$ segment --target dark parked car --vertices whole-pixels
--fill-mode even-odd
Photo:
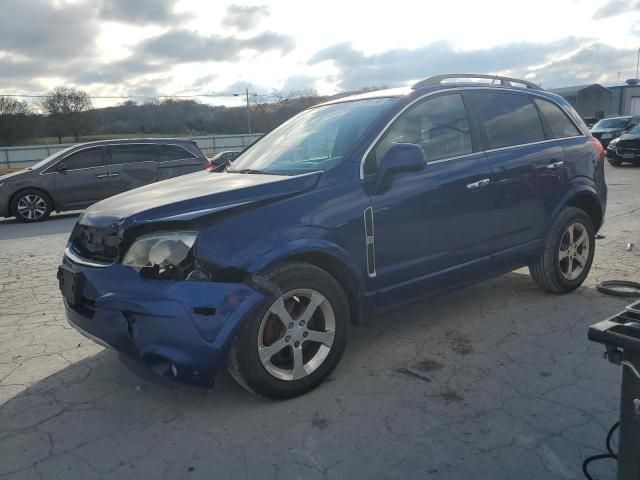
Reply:
[[[211,165],[215,168],[225,166],[234,160],[241,152],[235,151],[222,151],[214,155],[210,160]]]
[[[83,212],[70,237],[58,275],[70,325],[118,351],[126,362],[164,379],[211,387],[219,370],[225,366],[245,388],[262,395],[282,398],[303,394],[320,384],[337,365],[346,345],[349,326],[374,311],[464,286],[528,265],[535,283],[551,293],[567,293],[577,288],[589,273],[595,249],[595,234],[603,223],[606,201],[603,148],[565,100],[526,81],[488,76],[496,85],[475,82],[447,83],[452,75],[431,77],[408,88],[378,91],[334,100],[305,110],[253,144],[223,172],[201,172],[151,185],[102,201]]]
[[[638,117],[630,116],[622,116],[603,119],[596,123],[591,129],[591,134],[601,142],[604,148],[608,147],[609,142],[632,128],[639,123]]]
[[[33,166],[17,172],[0,176],[0,217],[14,216],[22,222],[36,222],[46,219],[52,211],[61,211],[82,209],[100,200],[116,194],[158,181],[208,168],[210,163],[194,141],[171,139],[127,139],[102,141],[78,144],[53,154]]]
[[[607,145],[607,159],[612,166],[619,166],[625,162],[640,164],[640,124],[638,124],[629,131],[614,139]]]
[[[587,126],[588,128],[592,128],[600,119],[597,117],[584,117],[583,120]]]

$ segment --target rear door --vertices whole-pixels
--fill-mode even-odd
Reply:
[[[109,186],[111,194],[113,195],[155,182],[157,178],[156,144],[112,144],[107,147],[108,155],[108,170]]]
[[[532,96],[524,93],[499,91],[482,91],[473,94],[475,108],[481,125],[486,149],[485,153],[492,170],[493,203],[491,223],[494,235],[491,247],[497,267],[526,262],[528,256],[536,252],[552,212],[567,183],[565,153],[560,143],[554,140],[546,128]]]
[[[158,150],[158,179],[160,180],[182,175],[202,170],[206,160],[197,156],[182,146],[177,144],[160,144],[156,146]]]
[[[109,196],[108,173],[105,164],[105,148],[100,146],[82,149],[70,154],[59,161],[52,169],[54,177],[56,203],[60,205],[62,209],[80,209],[92,204]],[[60,169],[62,163],[66,169]]]

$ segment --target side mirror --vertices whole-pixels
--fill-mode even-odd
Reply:
[[[376,187],[376,191],[382,190],[395,174],[403,172],[422,171],[426,166],[426,158],[424,150],[420,145],[408,143],[397,143],[392,145],[382,158],[378,167]]]
[[[56,169],[57,171],[62,172],[66,171],[68,168],[67,164],[63,161],[59,163],[58,162]]]

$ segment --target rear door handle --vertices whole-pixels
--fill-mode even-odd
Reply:
[[[490,180],[491,179],[487,178],[466,185],[467,188],[472,190],[476,190],[486,186],[490,184]]]
[[[95,177],[98,178],[104,178],[108,176],[108,174],[96,174]]]
[[[550,169],[558,168],[562,166],[564,163],[564,161],[559,161],[552,163],[548,164],[545,168]]]
[[[116,177],[120,175],[117,173],[112,173],[107,176],[112,177]]]

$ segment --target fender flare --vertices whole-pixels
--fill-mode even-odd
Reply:
[[[343,248],[332,242],[322,239],[298,239],[287,242],[257,258],[250,266],[248,270],[253,273],[258,273],[271,265],[288,259],[292,257],[308,254],[322,254],[332,257],[345,267],[351,276],[360,291],[364,292],[364,281],[361,273],[351,257]]]
[[[581,183],[572,186],[570,190],[565,193],[557,204],[550,218],[546,229],[545,230],[545,235],[562,210],[570,204],[573,199],[580,195],[586,195],[592,198],[598,206],[600,210],[600,215],[603,216],[604,214],[602,207],[601,201],[594,187],[587,183]]]

